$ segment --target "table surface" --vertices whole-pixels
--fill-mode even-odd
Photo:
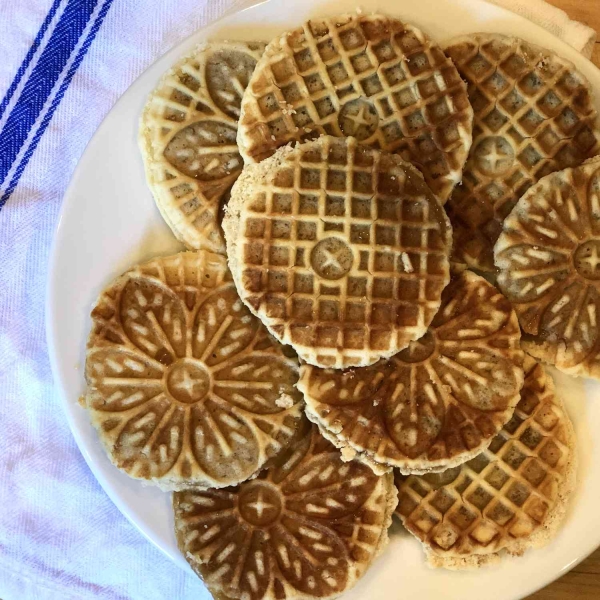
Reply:
[[[534,595],[530,596],[528,600],[593,600],[600,600],[600,548],[586,560],[560,579]],[[571,17],[585,23],[600,33],[600,0],[546,0],[551,4],[563,9]],[[600,43],[596,43],[595,51],[591,60],[600,68]]]

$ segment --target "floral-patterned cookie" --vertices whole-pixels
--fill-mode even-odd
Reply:
[[[185,252],[169,257],[156,259],[127,271],[103,291],[92,311],[92,329],[88,342],[86,366],[87,389],[83,402],[112,462],[129,475],[167,489],[221,487],[236,484],[255,474],[269,459],[281,451],[295,434],[301,420],[302,407],[301,396],[295,389],[298,368],[297,360],[271,338],[264,327],[244,306],[238,298],[224,257],[206,252]]]
[[[337,597],[356,583],[388,542],[387,532],[397,500],[392,475],[377,476],[367,467],[356,462],[344,464],[339,452],[305,421],[306,427],[296,442],[285,451],[257,478],[233,488],[196,492],[191,490],[174,494],[175,530],[180,549],[193,569],[204,581],[215,598],[254,600],[292,600],[327,599]]]
[[[463,463],[483,451],[513,414],[523,382],[523,353],[519,346],[520,332],[516,315],[509,303],[494,287],[481,277],[467,271],[450,283],[443,293],[441,306],[426,334],[394,357],[363,369],[331,370],[302,365],[298,387],[305,395],[307,417],[319,425],[323,434],[342,450],[343,456],[367,462],[378,474],[397,466],[404,474],[438,471]]]

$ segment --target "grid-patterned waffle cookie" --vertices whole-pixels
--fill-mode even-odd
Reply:
[[[494,272],[493,248],[502,228],[502,222],[526,190],[543,176],[563,168],[576,166],[600,151],[595,111],[590,94],[589,84],[570,62],[545,49],[516,38],[484,33],[461,37],[449,43],[446,52],[454,61],[462,77],[467,80],[470,100],[474,110],[473,142],[461,184],[456,187],[446,207],[454,229],[453,259],[481,271]]]
[[[271,155],[276,148],[293,140],[311,139],[320,134],[354,137],[367,145],[397,153],[421,169],[428,184],[441,201],[445,202],[458,182],[470,148],[473,112],[469,104],[465,85],[454,66],[438,45],[416,28],[391,17],[379,15],[346,15],[309,21],[299,28],[281,35],[269,44],[253,75],[243,98],[238,138],[241,154],[247,162],[259,161]]]
[[[355,584],[387,544],[387,532],[397,500],[392,474],[377,477],[366,467],[357,463],[343,463],[337,450],[318,434],[316,427],[309,428],[306,433],[256,479],[226,490],[190,491],[174,493],[175,531],[180,549],[193,569],[204,581],[215,598],[258,600],[304,600],[336,598]]]
[[[86,365],[87,390],[83,402],[112,462],[129,475],[167,489],[181,489],[235,485],[253,475],[272,457],[282,450],[295,434],[301,422],[302,407],[301,396],[294,388],[298,375],[297,361],[269,336],[265,328],[251,315],[238,298],[223,256],[201,251],[156,259],[127,271],[103,291],[92,311],[92,329],[88,341]]]
[[[258,164],[247,165],[234,187],[223,224],[226,236],[229,261],[241,298],[279,340],[292,346],[307,363],[336,368],[367,365],[394,354],[423,335],[439,307],[442,290],[449,280],[450,225],[441,205],[423,181],[421,174],[398,156],[358,145],[355,139],[324,136],[315,141],[281,149],[272,157]]]
[[[600,379],[600,340],[598,325],[600,307],[600,158],[595,158],[578,168],[565,170],[545,177],[524,195],[504,223],[504,228],[495,247],[496,264],[499,269],[498,284],[514,306],[525,334],[523,344],[524,349],[537,358],[575,376],[583,375]]]
[[[404,474],[439,471],[464,462],[484,450],[513,414],[523,382],[523,354],[519,346],[520,333],[517,318],[508,301],[490,284],[467,270],[449,284],[443,293],[441,306],[426,335],[392,358],[363,369],[329,370],[302,365],[298,387],[305,395],[307,417],[319,425],[323,434],[342,450],[345,459],[355,458],[366,463],[379,474],[397,466]]]
[[[144,161],[147,181],[162,215],[176,237],[190,249],[203,249],[225,253],[224,243],[220,227],[221,214],[220,207],[229,189],[241,171],[243,161],[238,152],[236,141],[237,126],[242,95],[265,45],[261,43],[215,42],[197,47],[193,53],[179,61],[163,78],[149,97],[141,118],[139,136],[139,143]]]
[[[576,465],[574,431],[561,401],[555,394],[553,381],[533,359],[526,358],[526,377],[521,400],[512,419],[497,436],[487,450],[468,463],[442,473],[419,476],[398,477],[399,499],[397,513],[408,530],[423,543],[428,561],[432,566],[456,569],[477,567],[497,560],[502,551],[518,556],[528,548],[542,546],[553,537],[561,523],[574,485]]]

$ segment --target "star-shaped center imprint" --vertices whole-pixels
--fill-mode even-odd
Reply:
[[[365,113],[368,113],[367,107],[363,104],[355,116],[347,116],[355,125],[355,130],[362,125],[371,125],[372,119],[365,118]]]
[[[255,511],[258,518],[261,519],[263,514],[266,510],[270,510],[277,507],[272,504],[264,501],[263,492],[264,491],[260,490],[256,501],[248,504],[247,506]]]
[[[175,362],[169,369],[166,375],[166,388],[170,395],[177,401],[189,404],[197,402],[205,397],[209,390],[210,386],[210,376],[203,364],[199,361],[187,359],[182,359]]]
[[[581,244],[575,251],[573,259],[574,265],[579,274],[586,279],[600,279],[600,240],[591,239]]]
[[[347,136],[351,136],[355,137],[359,140],[364,140],[371,136],[377,128],[379,121],[379,117],[373,105],[364,99],[356,99],[345,104],[340,110],[338,122],[343,134]]]
[[[486,175],[493,177],[499,176],[504,173],[510,168],[514,161],[514,153],[509,143],[503,137],[487,137],[480,141],[473,153],[475,162],[479,170]]]
[[[282,509],[282,502],[279,491],[274,487],[266,482],[256,481],[252,481],[242,485],[239,498],[239,510],[242,517],[249,523],[254,526],[263,527],[272,524],[278,517]]]
[[[334,280],[339,279],[348,273],[352,267],[354,257],[351,250],[345,242],[338,237],[327,238],[316,244],[311,253],[311,264],[315,272],[320,276],[326,279]]]
[[[586,263],[587,263],[591,270],[595,271],[600,263],[600,259],[598,255],[598,250],[595,245],[592,249],[590,256],[581,260]]]
[[[193,380],[190,376],[188,369],[184,368],[182,371],[181,381],[172,385],[177,389],[185,391],[189,396],[193,396],[195,387],[199,382]]]
[[[343,248],[339,248],[334,254],[323,248],[323,252],[325,259],[322,265],[323,268],[331,266],[341,271],[342,267],[338,258],[343,252]]]

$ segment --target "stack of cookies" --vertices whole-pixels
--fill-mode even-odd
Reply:
[[[166,73],[149,99],[141,117],[140,142],[148,183],[162,216],[188,251],[133,267],[104,290],[93,309],[86,365],[87,392],[82,401],[112,462],[130,476],[173,492],[175,532],[182,553],[216,598],[245,600],[334,598],[355,584],[386,546],[393,512],[423,546],[430,565],[455,569],[478,566],[547,542],[559,526],[575,481],[574,431],[551,379],[537,359],[570,373],[600,378],[600,159],[584,162],[600,151],[599,135],[588,83],[570,62],[525,41],[494,34],[465,35],[443,48],[415,27],[390,16],[359,14],[312,20],[268,43],[216,42],[201,46]]]

